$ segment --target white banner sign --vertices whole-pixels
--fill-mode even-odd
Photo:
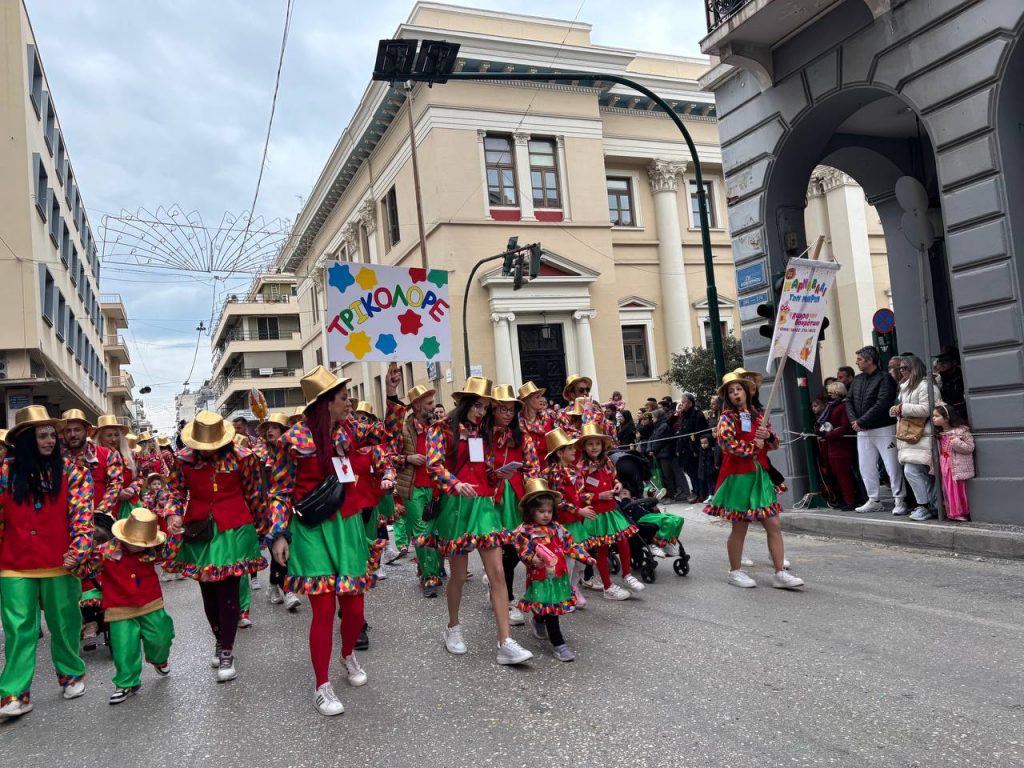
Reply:
[[[401,361],[406,362],[431,362],[452,360],[448,271],[441,269],[426,269],[340,262],[328,266],[326,275],[328,354],[331,362]]]
[[[773,361],[779,358],[788,357],[812,371],[816,360],[819,333],[827,312],[829,296],[840,264],[800,258],[789,260],[779,299],[779,304],[772,341],[768,356],[769,371]]]

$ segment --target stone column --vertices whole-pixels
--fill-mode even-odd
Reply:
[[[661,284],[661,306],[665,331],[665,341],[669,354],[680,352],[683,348],[694,346],[689,296],[684,267],[679,211],[678,190],[681,177],[687,167],[685,162],[655,159],[648,166],[649,179],[655,202],[656,227],[658,239],[658,253]]]
[[[532,195],[532,183],[530,173],[530,163],[528,145],[530,134],[522,132],[517,132],[512,135],[514,144],[515,158],[516,179],[521,217],[523,221],[536,221]]]
[[[494,342],[495,374],[494,384],[516,384],[513,359],[513,353],[510,324],[515,321],[515,315],[511,313],[493,313],[490,317],[493,324]]]
[[[598,314],[593,310],[580,310],[573,313],[578,361],[578,373],[591,379],[592,383],[591,398],[598,400],[598,390],[599,384],[595,359],[592,334],[590,322]]]
[[[376,202],[372,199],[368,199],[360,205],[357,211],[360,222],[366,231],[367,238],[368,262],[374,264],[378,263],[378,255],[376,234],[377,226],[377,207]]]

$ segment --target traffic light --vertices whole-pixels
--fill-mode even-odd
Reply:
[[[513,274],[513,290],[518,290],[523,287],[524,279],[524,261],[520,254],[519,257],[515,259]]]
[[[771,301],[757,306],[757,315],[764,318],[769,322],[759,327],[759,334],[771,340],[774,335],[774,327],[777,314],[777,305]],[[785,272],[779,272],[774,275],[772,282],[773,297],[777,300],[781,295],[785,278]]]
[[[542,248],[540,244],[534,244],[530,246],[530,264],[529,273],[530,279],[536,279],[540,273],[541,263],[543,252]]]
[[[503,265],[501,274],[505,277],[512,276],[514,264],[517,256],[518,240],[518,236],[511,236],[508,241],[503,261]]]

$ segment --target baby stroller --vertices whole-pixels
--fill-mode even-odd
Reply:
[[[84,600],[81,604],[81,610],[83,621],[83,650],[88,652],[96,649],[101,640],[112,655],[112,650],[109,625],[105,620],[99,597],[102,589],[99,575],[95,573],[88,573],[82,577],[82,588]],[[113,518],[107,514],[99,513],[94,516],[94,543],[103,543],[112,539]],[[85,627],[93,622],[96,626],[96,636],[88,640],[84,635]]]
[[[660,527],[650,522],[640,522],[641,518],[652,513],[661,514],[657,499],[644,498],[642,499],[623,499],[618,502],[620,510],[638,529],[638,534],[630,538],[631,566],[639,571],[641,580],[645,583],[653,583],[656,579],[657,559],[650,548]],[[678,555],[673,562],[673,569],[678,576],[687,576],[690,569],[689,562],[690,558],[680,542]],[[614,575],[620,572],[621,566],[617,552],[611,551],[609,555],[609,568]]]

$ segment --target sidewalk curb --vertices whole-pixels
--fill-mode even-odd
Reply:
[[[974,528],[958,523],[945,523],[935,522],[917,523],[900,520],[880,520],[821,512],[792,510],[786,509],[780,518],[784,531],[863,540],[872,542],[945,551],[967,555],[1024,560],[1024,532]]]

